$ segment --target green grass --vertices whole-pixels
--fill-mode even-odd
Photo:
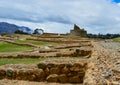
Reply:
[[[38,41],[26,40],[20,40],[16,39],[15,42],[24,43],[32,44],[37,45],[47,46],[49,44],[46,42]]]
[[[45,59],[43,58],[30,58],[16,59],[11,59],[7,58],[4,58],[0,59],[0,65],[11,64],[36,64]]]
[[[113,41],[120,42],[120,37],[116,38],[114,38]]]
[[[4,42],[0,42],[0,52],[17,52],[21,51],[19,52],[23,51],[32,50],[34,48],[26,46],[21,46],[8,43]]]

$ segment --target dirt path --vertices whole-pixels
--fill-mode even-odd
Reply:
[[[95,64],[95,68],[93,69],[93,73],[92,73],[94,76],[94,81],[98,83],[104,83],[108,81],[112,82],[115,81],[120,82],[120,51],[119,53],[120,47],[120,43],[112,42],[108,42],[101,41],[97,42],[93,42],[95,47],[96,53],[97,51],[97,56],[92,59],[94,60],[92,60]]]
[[[114,42],[110,41],[106,42],[104,41],[99,42],[97,43],[107,49],[112,50],[118,52],[120,51],[120,43],[118,42]]]
[[[5,80],[0,80],[0,85],[83,85],[81,84],[66,84],[54,83],[40,82],[35,82],[23,81],[13,80],[9,80],[3,79]]]

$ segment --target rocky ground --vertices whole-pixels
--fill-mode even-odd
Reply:
[[[109,41],[105,42],[107,41],[100,41],[98,42],[93,42],[94,44],[97,55],[94,57],[93,57],[92,61],[94,62],[95,66],[93,69],[92,75],[94,76],[93,80],[97,83],[99,83],[103,84],[111,82],[114,83],[118,83],[119,81],[119,84],[113,84],[116,85],[120,85],[120,51],[119,53],[120,47],[120,43]]]

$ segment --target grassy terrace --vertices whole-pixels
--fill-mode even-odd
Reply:
[[[114,38],[113,41],[120,42],[120,37],[118,38]]]
[[[37,41],[27,40],[20,40],[16,39],[15,42],[24,43],[32,44],[37,45],[47,46],[49,44],[46,42]]]
[[[12,64],[36,64],[40,62],[41,61],[48,60],[52,62],[52,59],[54,61],[58,60],[57,59],[62,61],[63,62],[71,60],[74,61],[74,60],[78,60],[78,58],[76,57],[69,58],[63,57],[59,58],[19,58],[15,59],[11,58],[0,58],[0,67],[1,65]],[[84,59],[83,58],[83,60],[84,60]]]
[[[32,58],[28,58],[18,59],[10,59],[6,58],[4,59],[0,59],[0,65],[11,64],[34,64],[38,63],[43,60],[45,59],[43,58],[36,59]]]
[[[24,46],[20,46],[8,43],[4,42],[0,42],[0,52],[18,52],[23,51],[30,50],[34,49],[32,47]]]

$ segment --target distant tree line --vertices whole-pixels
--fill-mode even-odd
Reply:
[[[39,28],[35,29],[33,33],[31,34],[43,34],[44,30],[42,29],[37,29]],[[18,34],[30,34],[21,30],[17,30],[13,33]]]
[[[120,34],[108,34],[110,33],[106,34],[102,34],[98,33],[100,34],[88,34],[86,35],[90,38],[97,38],[106,39],[110,39],[120,37]]]
[[[18,34],[29,34],[27,32],[23,32],[22,30],[17,30],[13,33]]]

